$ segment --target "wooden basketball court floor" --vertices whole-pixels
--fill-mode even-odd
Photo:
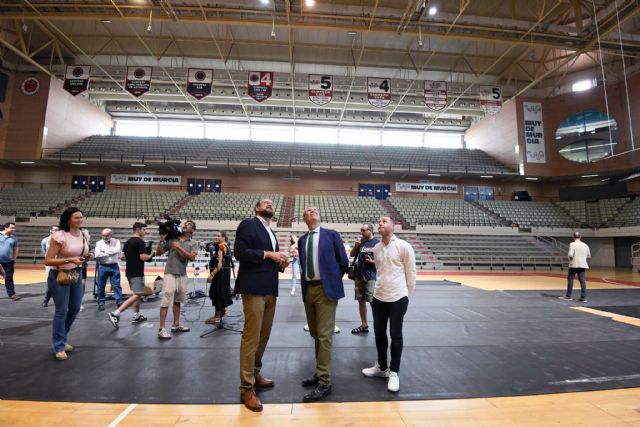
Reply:
[[[156,405],[129,403],[119,404],[97,403],[42,402],[7,400],[0,400],[0,426],[147,426],[299,426],[364,426],[368,427],[419,426],[629,426],[640,427],[640,387],[609,390],[527,396],[437,400],[306,404],[298,403],[265,405],[264,413],[252,413],[240,405]],[[553,271],[498,272],[480,271],[420,271],[419,278],[425,280],[433,279],[454,281],[489,292],[516,290],[545,290],[562,294],[566,285],[565,272]],[[640,274],[616,269],[591,269],[587,277],[589,289],[627,289],[640,286]],[[17,284],[43,283],[44,275],[41,266],[19,266],[15,278]],[[574,308],[640,327],[640,321],[636,318],[616,315],[575,305]],[[113,375],[113,381],[128,381]],[[288,279],[291,275],[283,274],[281,279]],[[11,375],[6,371],[1,375]],[[64,384],[59,391],[64,392]]]

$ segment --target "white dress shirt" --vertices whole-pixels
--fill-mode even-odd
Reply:
[[[591,256],[589,247],[584,243],[580,240],[576,240],[569,245],[569,250],[568,255],[570,259],[568,267],[573,268],[581,268],[588,269],[589,267],[587,261]]]
[[[256,216],[260,221],[266,230],[270,238],[272,246],[272,251],[276,251],[276,241],[275,236],[272,231],[270,227],[270,221],[266,220],[259,216]],[[263,259],[266,255],[266,251],[265,250],[265,255],[263,255]]]
[[[376,281],[374,289],[373,296],[380,301],[387,302],[395,302],[406,296],[410,296],[415,289],[416,277],[415,255],[413,249],[409,243],[403,240],[398,238],[394,235],[386,246],[382,240],[373,249],[376,268]]]
[[[107,240],[102,239],[96,243],[95,254],[96,259],[99,264],[114,264],[119,262],[119,258],[121,250],[121,245],[119,240],[114,238]]]
[[[314,229],[309,231],[309,235],[306,242],[306,252],[305,257],[309,252],[309,238],[313,231],[313,253],[312,251],[313,259],[313,268],[315,273],[314,277],[309,277],[308,274],[309,268],[306,269],[307,273],[307,280],[321,280],[319,264],[319,249],[320,229],[320,225]]]

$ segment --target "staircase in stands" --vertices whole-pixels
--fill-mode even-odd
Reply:
[[[176,215],[178,211],[188,204],[189,204],[192,199],[196,197],[195,195],[189,195],[190,194],[187,195],[181,199],[174,205],[169,209],[169,215]]]
[[[381,204],[387,212],[390,218],[396,222],[396,224],[400,224],[403,230],[415,230],[415,227],[411,227],[406,220],[395,208],[388,200],[380,200]]]
[[[295,205],[295,198],[286,196],[285,195],[282,208],[280,212],[280,216],[277,223],[278,227],[283,227],[287,228],[292,226],[293,216]]]

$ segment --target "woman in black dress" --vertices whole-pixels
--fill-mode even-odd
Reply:
[[[210,249],[211,255],[211,259],[209,265],[210,273],[208,279],[210,283],[209,296],[215,309],[215,314],[204,322],[210,324],[216,323],[220,321],[221,317],[225,315],[225,308],[233,303],[230,291],[230,279],[231,259],[226,232],[221,230],[216,232],[214,240],[214,247]]]

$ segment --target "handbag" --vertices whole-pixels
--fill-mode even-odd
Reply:
[[[79,278],[79,269],[80,268],[76,267],[71,269],[58,269],[58,272],[56,276],[56,282],[58,285],[65,286],[72,285],[77,283]],[[83,239],[83,247],[82,251],[80,255],[82,256],[85,251],[85,247],[86,239],[84,233],[82,233]]]
[[[79,273],[77,267],[69,270],[59,269],[56,278],[56,284],[64,286],[71,285],[77,283],[79,278]]]
[[[355,266],[357,258],[357,255],[352,262],[348,269],[347,274],[348,279],[353,280],[357,279],[356,278],[356,270]]]

